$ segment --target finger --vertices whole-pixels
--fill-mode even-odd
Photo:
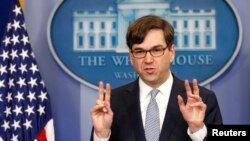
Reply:
[[[189,99],[190,98],[191,98],[198,102],[198,101],[202,101],[202,98],[198,95],[190,95]]]
[[[197,79],[193,79],[193,91],[194,95],[199,95],[199,91]]]
[[[101,111],[103,109],[104,105],[95,105],[91,110],[90,112],[92,116],[93,115],[96,114],[96,113]]]
[[[99,100],[103,100],[104,98],[104,86],[102,81],[99,82],[99,87],[98,98]]]
[[[110,102],[111,92],[111,87],[109,83],[107,83],[106,86],[105,101]]]
[[[103,100],[99,100],[99,98],[96,102],[96,105],[104,105],[104,101]]]
[[[204,104],[204,103],[200,101],[201,102],[196,102],[190,105],[190,107],[197,107],[202,109],[206,109],[206,104]]]
[[[103,107],[102,110],[105,114],[106,113],[108,112],[108,109],[105,107]]]
[[[177,96],[178,102],[178,104],[181,111],[182,111],[182,110],[185,106],[183,98],[179,95]]]
[[[110,102],[105,101],[104,105],[105,103],[105,111],[108,113],[113,114],[112,110],[110,106]]]
[[[190,81],[186,80],[185,79],[184,84],[186,90],[187,96],[188,96],[192,95],[192,91],[190,85],[189,86],[189,82]]]

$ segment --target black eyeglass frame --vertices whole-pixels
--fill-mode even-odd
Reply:
[[[168,47],[155,47],[153,48],[152,48],[148,50],[142,49],[132,50],[130,51],[133,56],[134,57],[140,59],[145,57],[148,52],[149,52],[152,57],[159,57],[164,55],[165,51]],[[161,53],[160,53],[156,55],[153,53],[151,52],[158,50],[160,49]],[[143,55],[139,56],[136,56],[135,54],[137,50],[139,54],[140,53],[142,54],[143,52]],[[140,50],[141,52],[139,52]]]

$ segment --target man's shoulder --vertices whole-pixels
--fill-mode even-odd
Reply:
[[[198,85],[200,94],[202,95],[205,94],[205,95],[210,94],[214,94],[214,91],[205,87],[205,86]],[[178,85],[176,86],[182,89],[185,89],[184,82],[184,80],[182,80],[179,78],[175,76],[174,77],[174,85]],[[192,88],[192,84],[193,83],[189,82],[191,88]]]
[[[111,106],[114,111],[119,111],[121,107],[125,108],[126,106],[124,105],[130,105],[132,101],[133,101],[138,98],[138,82],[136,81],[134,81],[126,84],[113,89],[112,88],[111,95]]]
[[[115,93],[113,94],[124,92],[122,93],[127,92],[133,91],[138,88],[139,84],[138,86],[138,80],[134,80],[136,81],[133,81],[129,83],[119,86],[116,88],[112,89],[112,93]]]

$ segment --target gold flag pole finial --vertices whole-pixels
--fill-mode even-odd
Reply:
[[[24,0],[19,0],[20,6],[21,6],[23,11],[24,11]]]

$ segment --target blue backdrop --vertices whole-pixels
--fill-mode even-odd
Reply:
[[[38,63],[41,73],[46,85],[51,98],[52,112],[55,122],[55,132],[57,141],[67,141],[71,140],[76,141],[85,141],[89,140],[91,125],[89,113],[90,109],[94,103],[97,96],[97,91],[82,84],[81,84],[66,73],[55,61],[50,51],[47,39],[47,27],[50,14],[57,3],[57,0],[25,0],[25,16],[27,29],[30,37],[30,41]],[[238,55],[232,65],[218,78],[211,83],[209,87],[216,93],[219,103],[224,121],[225,124],[250,124],[250,109],[249,111],[250,103],[250,73],[250,39],[249,41],[250,33],[250,17],[247,11],[250,6],[249,0],[231,0],[241,19],[243,28],[243,39],[242,46]],[[2,35],[3,28],[5,24],[5,19],[6,15],[4,14],[7,10],[9,0],[2,0],[0,7],[0,35]]]

